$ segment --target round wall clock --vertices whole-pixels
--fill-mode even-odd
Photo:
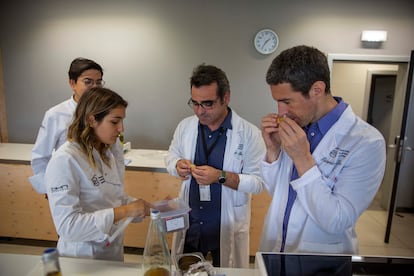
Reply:
[[[254,40],[254,44],[255,48],[259,53],[264,54],[270,54],[274,52],[277,48],[279,43],[279,39],[277,35],[273,30],[269,29],[261,29],[263,30],[259,30],[255,36]]]

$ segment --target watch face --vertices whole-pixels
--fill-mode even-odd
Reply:
[[[254,45],[257,51],[262,54],[270,54],[272,53],[277,49],[279,41],[277,34],[272,30],[268,29],[264,29],[259,31],[256,35],[254,39]]]
[[[221,172],[221,176],[219,176],[218,181],[218,183],[223,184],[226,182],[226,171],[222,170]]]

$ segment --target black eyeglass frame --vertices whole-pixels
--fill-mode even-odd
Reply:
[[[104,87],[105,83],[105,81],[103,79],[97,80],[96,81],[90,78],[85,78],[81,80],[85,85],[85,86],[89,87],[93,87],[91,86],[96,85],[98,87]]]
[[[214,105],[219,99],[219,98],[214,99],[216,100],[207,100],[199,102],[195,101],[191,98],[190,98],[187,103],[187,104],[190,108],[201,107],[206,110],[210,110],[213,109]]]

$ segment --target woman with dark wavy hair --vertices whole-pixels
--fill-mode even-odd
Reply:
[[[109,244],[108,239],[120,226],[120,221],[125,218],[132,217],[139,221],[149,214],[150,204],[143,200],[130,197],[124,193],[124,174],[125,168],[122,147],[117,136],[124,130],[123,121],[126,115],[127,102],[120,96],[112,90],[100,87],[94,87],[89,90],[81,97],[76,109],[73,120],[68,130],[68,141],[60,147],[52,157],[46,170],[45,179],[51,212],[58,236],[58,250],[61,256],[80,257],[123,261],[123,233]]]

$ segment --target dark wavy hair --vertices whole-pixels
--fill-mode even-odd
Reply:
[[[99,153],[103,161],[109,166],[109,161],[105,153],[105,152],[109,146],[99,141],[94,131],[90,126],[89,117],[93,116],[98,123],[102,122],[105,116],[109,114],[111,110],[121,106],[126,108],[128,104],[122,97],[115,92],[109,89],[101,87],[92,87],[82,95],[77,105],[73,120],[68,129],[68,140],[78,143],[80,145],[81,149],[88,157],[90,164],[95,167],[96,165],[92,154],[94,146]]]
[[[285,50],[276,57],[272,62],[267,72],[266,80],[269,85],[275,85],[283,83],[290,83],[293,89],[302,93],[305,97],[309,97],[309,91],[312,85],[317,81],[322,81],[326,84],[325,93],[330,95],[330,73],[326,55],[317,49],[312,47],[301,45],[303,46],[298,46]]]

